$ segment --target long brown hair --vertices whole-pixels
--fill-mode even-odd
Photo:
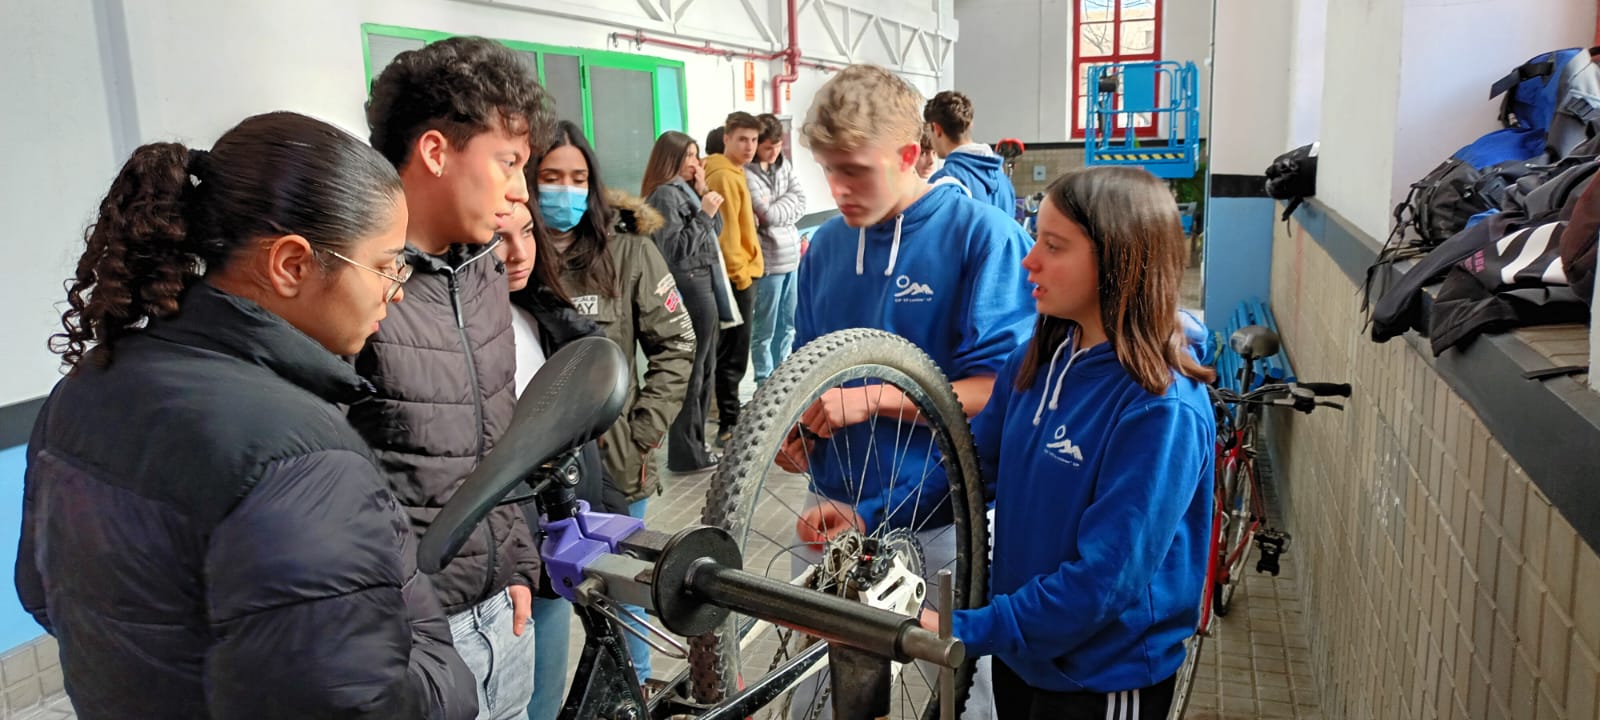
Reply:
[[[1214,380],[1215,372],[1199,363],[1187,350],[1178,313],[1179,290],[1188,251],[1173,195],[1161,181],[1143,170],[1117,167],[1096,167],[1071,171],[1055,179],[1044,192],[1051,207],[1082,228],[1093,244],[1098,267],[1097,280],[1102,324],[1120,364],[1143,389],[1159,396],[1167,391],[1173,371],[1202,382]],[[1015,384],[1019,391],[1032,386],[1038,372],[1077,324],[1071,321],[1041,314]]]
[[[617,297],[619,292],[616,265],[608,244],[617,218],[607,199],[598,159],[579,126],[567,119],[558,122],[555,132],[545,145],[537,149],[524,168],[525,178],[531,191],[530,208],[538,215],[538,175],[543,159],[558,147],[571,146],[581,152],[588,169],[587,211],[572,230],[573,242],[558,262],[584,276],[607,297]],[[540,247],[550,246],[548,233],[537,236]],[[541,217],[535,223],[536,230],[549,230]]]
[[[691,145],[698,147],[697,141],[687,134],[677,131],[666,131],[659,136],[648,159],[641,187],[641,198],[648,199],[657,187],[669,183],[678,176],[687,148]]]

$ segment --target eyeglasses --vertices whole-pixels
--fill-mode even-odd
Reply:
[[[399,265],[395,275],[390,274],[365,265],[349,258],[337,252],[317,248],[318,251],[323,252],[360,269],[380,276],[390,280],[392,284],[385,290],[384,301],[389,302],[397,295],[403,284],[409,280],[413,272],[413,267],[405,263],[403,255],[397,258]]]

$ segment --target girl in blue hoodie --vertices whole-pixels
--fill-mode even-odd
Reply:
[[[996,513],[990,604],[954,614],[954,633],[973,655],[992,655],[997,718],[1165,718],[1187,638],[1197,625],[1209,530],[1214,421],[1205,386],[1214,376],[1185,350],[1176,306],[1186,252],[1177,211],[1167,187],[1143,170],[1103,167],[1070,172],[1051,183],[1039,215],[1038,242],[1023,260],[1039,315],[1031,342],[1012,353],[999,375],[987,407],[974,419],[973,430]]]

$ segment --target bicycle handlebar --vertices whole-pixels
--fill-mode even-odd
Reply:
[[[1305,383],[1298,383],[1298,387],[1306,388],[1318,396],[1338,396],[1347,398],[1351,396],[1351,385],[1348,383],[1333,383],[1307,382]]]

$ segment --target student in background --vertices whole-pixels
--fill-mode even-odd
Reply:
[[[725,220],[719,238],[726,275],[731,285],[739,316],[746,319],[744,323],[725,330],[719,336],[715,377],[719,422],[718,440],[725,445],[738,420],[741,407],[739,387],[749,366],[752,313],[756,296],[754,281],[764,274],[764,261],[745,169],[754,160],[762,126],[754,116],[744,112],[733,112],[726,118],[723,135],[724,153],[709,156],[704,166],[708,187],[725,199],[721,211]]]
[[[604,186],[596,157],[579,127],[569,121],[561,121],[551,139],[538,148],[527,167],[530,185],[536,185],[540,224],[549,234],[538,239],[549,246],[562,289],[570,297],[579,314],[595,322],[603,334],[618,345],[628,360],[629,377],[639,377],[633,362],[641,352],[646,360],[642,383],[631,389],[621,417],[600,439],[604,468],[628,501],[628,514],[643,519],[650,496],[662,493],[656,458],[671,423],[681,409],[693,362],[695,338],[691,320],[668,266],[650,236],[663,225],[660,215],[641,199]],[[629,634],[629,647],[640,681],[650,679],[651,660],[647,643]],[[638,615],[643,609],[630,607]]]
[[[933,135],[933,149],[944,161],[943,166],[930,177],[931,182],[954,182],[975,199],[996,207],[1011,217],[1015,212],[1015,190],[1004,168],[1004,160],[987,145],[972,141],[970,133],[974,115],[972,102],[963,93],[943,90],[927,102],[923,111],[923,117]]]
[[[536,241],[540,231],[528,205],[515,205],[495,246],[495,254],[504,263],[513,305],[513,330],[517,355],[515,387],[519,397],[546,359],[577,338],[602,336],[595,323],[579,315],[560,287],[550,250]],[[543,578],[533,600],[531,619],[535,635],[534,691],[528,706],[528,720],[554,720],[564,700],[563,694],[568,678],[568,656],[573,606],[547,586],[547,578]],[[603,472],[597,444],[592,442],[582,447],[577,495],[596,511],[627,514],[627,503]],[[537,503],[530,501],[522,506],[537,539],[542,543]]]
[[[669,431],[667,468],[674,473],[691,473],[712,469],[719,460],[705,442],[705,428],[712,395],[715,351],[719,330],[717,291],[724,272],[718,253],[718,236],[724,224],[719,211],[724,201],[721,195],[707,186],[697,144],[688,134],[669,130],[658,138],[646,166],[641,193],[661,216],[664,224],[652,236],[674,277],[695,334],[694,362],[685,392],[685,400]]]
[[[757,293],[751,325],[751,355],[757,384],[762,383],[791,351],[794,334],[793,322],[797,298],[797,271],[801,253],[801,241],[796,224],[806,213],[806,197],[791,162],[783,155],[784,127],[775,115],[765,114],[757,116],[761,126],[755,160],[745,168],[762,251],[763,275],[755,281]]]
[[[924,126],[919,143],[920,154],[915,167],[918,176],[928,181],[939,166],[938,158],[933,146],[933,135],[931,130],[928,126]]]

